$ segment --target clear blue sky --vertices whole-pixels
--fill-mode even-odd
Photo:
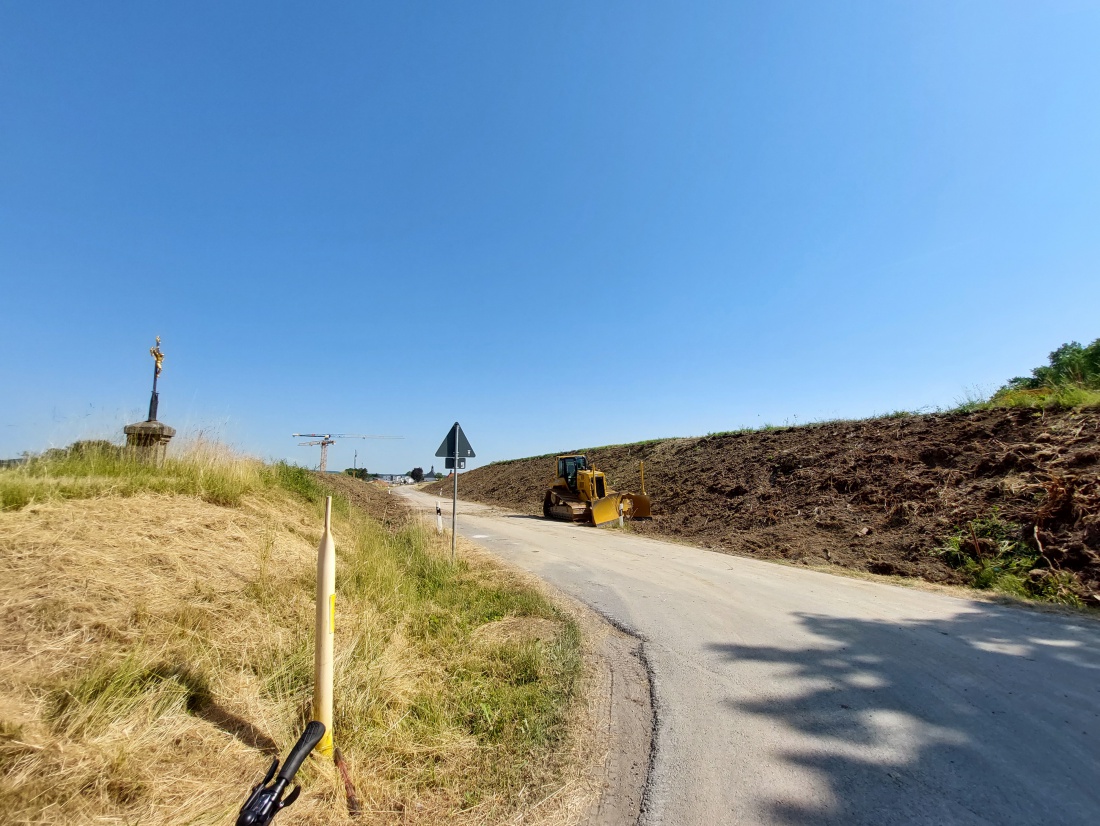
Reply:
[[[144,418],[153,363],[146,350],[162,335],[161,418],[187,436],[202,431],[261,457],[316,463],[316,450],[297,447],[296,430],[401,435],[404,441],[340,442],[331,450],[330,468],[358,463],[385,473],[428,465],[450,424],[460,420],[482,462],[584,446],[956,404],[1037,366],[1062,342],[1100,337],[1100,5],[1096,2],[546,2],[542,3],[8,2],[0,3],[0,456],[101,436],[120,438],[122,424]]]

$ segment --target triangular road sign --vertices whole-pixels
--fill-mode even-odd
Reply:
[[[452,458],[461,457],[472,457],[476,455],[469,442],[465,436],[458,422],[455,422],[453,426],[434,455],[438,457]]]

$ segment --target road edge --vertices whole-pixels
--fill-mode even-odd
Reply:
[[[581,826],[638,826],[646,812],[656,744],[657,714],[652,670],[646,657],[644,638],[530,572],[496,554],[474,540],[460,535],[457,539],[459,554],[484,555],[519,579],[535,587],[578,624],[581,631],[585,674],[578,703],[581,720],[574,729],[575,738],[586,732],[597,742],[574,743],[573,754],[584,780],[577,784],[591,790],[593,799],[568,819]],[[412,497],[400,497],[411,510],[426,518],[431,506]],[[515,822],[528,822],[523,812]]]
[[[579,826],[639,826],[646,811],[655,749],[656,707],[652,673],[645,654],[645,639],[525,569],[497,555],[475,541],[459,535],[457,544],[460,554],[483,555],[545,595],[557,608],[574,620],[581,630],[584,677],[578,701],[578,720],[574,720],[572,752],[583,781],[566,781],[589,789],[593,799],[580,809],[577,819],[567,818]],[[522,813],[517,823],[528,821]],[[578,742],[586,734],[589,742]]]
[[[607,749],[600,792],[580,822],[594,826],[634,826],[639,823],[645,808],[653,753],[654,713],[649,668],[645,658],[643,640],[609,626],[608,633],[592,648],[599,670],[589,698],[590,706],[593,700],[602,705],[602,714],[598,719],[606,734]],[[583,610],[592,612],[584,605]]]

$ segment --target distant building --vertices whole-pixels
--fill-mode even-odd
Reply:
[[[405,474],[376,474],[376,478],[392,484],[413,484],[413,479],[409,476]]]

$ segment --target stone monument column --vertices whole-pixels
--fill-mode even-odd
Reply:
[[[175,429],[157,420],[159,396],[157,389],[157,381],[161,372],[164,355],[160,349],[160,337],[158,336],[154,347],[150,349],[150,354],[155,360],[152,392],[147,421],[126,425],[124,431],[128,450],[139,460],[151,464],[160,465],[164,460],[168,443],[175,434]]]

